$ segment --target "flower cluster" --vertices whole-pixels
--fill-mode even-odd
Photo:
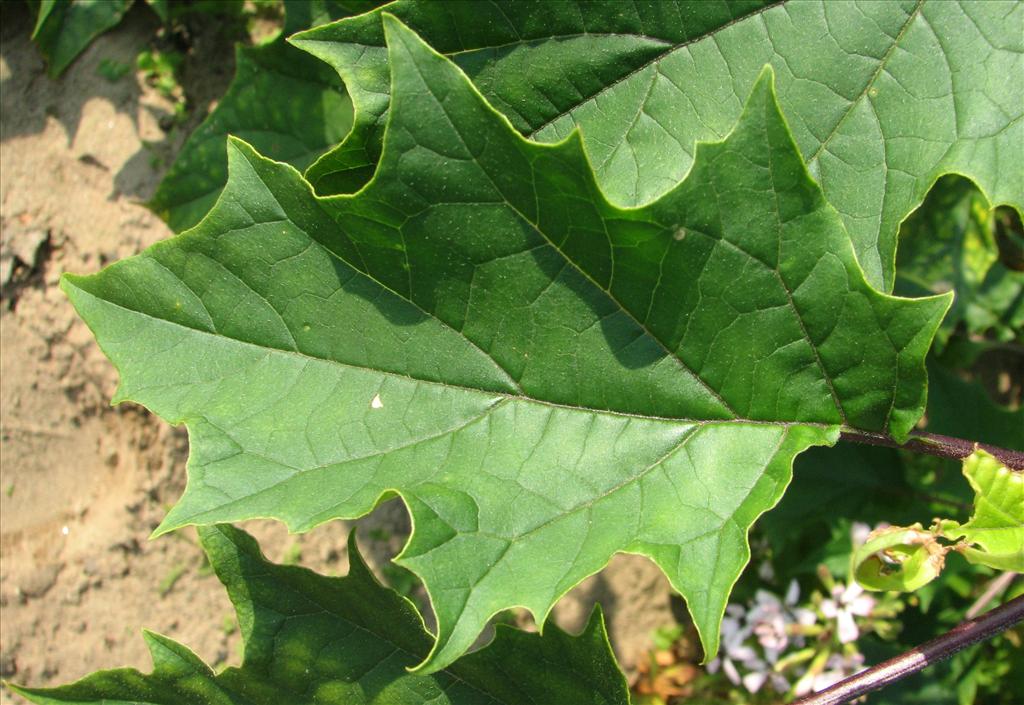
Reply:
[[[723,673],[732,684],[754,694],[765,688],[797,696],[822,690],[864,668],[864,660],[855,643],[863,632],[872,631],[888,636],[894,625],[886,620],[899,612],[903,605],[889,597],[881,602],[853,581],[838,583],[825,567],[818,570],[825,592],[815,591],[801,604],[799,586],[795,580],[790,582],[783,598],[765,590],[758,590],[752,602],[746,605],[732,604],[727,606],[721,629],[722,643],[721,654],[709,663],[707,669],[712,674]],[[855,525],[853,541],[857,540],[860,527]]]

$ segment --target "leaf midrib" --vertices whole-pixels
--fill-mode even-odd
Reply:
[[[763,420],[739,417],[728,419],[709,419],[663,416],[561,403],[537,398],[524,394],[514,394],[507,392],[487,390],[453,383],[417,377],[397,372],[369,367],[333,359],[314,356],[300,350],[291,350],[254,343],[218,333],[195,328],[101,298],[72,283],[75,288],[89,296],[121,310],[147,318],[160,324],[183,329],[192,334],[230,341],[237,345],[254,348],[266,354],[278,354],[297,357],[305,360],[373,373],[422,384],[426,384],[483,395],[500,397],[504,400],[528,402],[565,410],[645,420],[693,424],[741,424],[789,427],[796,426],[806,426],[820,428],[834,428],[840,425],[823,422],[805,421]],[[146,385],[150,388],[168,385]]]
[[[609,246],[609,259],[611,270],[609,277],[609,287],[605,288],[549,238],[543,230],[509,200],[486,168],[480,165],[480,172],[484,174],[497,194],[501,196],[505,206],[534,231],[578,273],[600,291],[651,340],[658,344],[665,353],[669,357],[695,380],[735,418],[739,415],[732,405],[697,372],[688,365],[677,352],[673,351],[626,307],[621,304],[611,292],[611,285],[614,280],[615,265],[613,244],[607,230],[607,224],[602,216],[602,222]],[[452,129],[467,153],[473,153],[461,132],[449,114],[444,102],[436,95],[418,63],[412,62],[413,68],[417,71],[424,86],[437,103]],[[470,89],[483,99],[473,84],[469,82]],[[500,115],[484,100],[484,105],[496,115]],[[533,183],[534,195],[537,200],[536,183]],[[408,274],[411,278],[411,268],[407,268]]]

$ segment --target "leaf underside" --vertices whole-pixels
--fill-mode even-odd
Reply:
[[[276,705],[280,703],[342,703],[349,705],[518,705],[523,702],[556,702],[568,705],[626,705],[629,701],[627,686],[610,649],[600,611],[596,609],[582,634],[573,637],[552,626],[541,637],[498,625],[493,642],[443,671],[427,676],[407,672],[430,650],[431,638],[411,603],[377,582],[361,558],[352,536],[349,542],[350,569],[347,578],[329,578],[303,568],[268,563],[250,535],[227,525],[200,528],[200,539],[212,565],[234,604],[245,646],[243,665],[216,674],[191,651],[166,637],[146,631],[145,638],[154,662],[154,671],[146,676],[130,668],[99,672],[70,685],[44,689],[15,687],[16,691],[38,705],[128,702],[145,705]]]
[[[627,205],[646,203],[669,191],[692,166],[696,141],[721,139],[731,130],[763,65],[769,62],[778,74],[779,98],[800,149],[850,234],[869,283],[892,290],[898,224],[918,206],[938,176],[954,171],[976,180],[993,204],[1008,204],[1024,212],[1024,173],[1011,155],[1024,151],[1024,82],[1015,79],[1024,74],[1024,5],[1011,1],[904,0],[900,2],[734,2],[699,0],[650,3],[538,3],[526,11],[502,2],[446,4],[441,12],[430,2],[400,0],[381,10],[397,15],[440,51],[449,52],[496,108],[506,114],[521,133],[546,142],[558,141],[580,126],[600,184],[613,201]],[[356,126],[345,142],[312,167],[307,175],[321,193],[339,193],[362,181],[376,157],[388,102],[387,56],[378,12],[303,32],[292,41],[334,66],[349,87],[356,109]]]
[[[356,195],[318,198],[294,168],[265,159],[240,140],[230,142],[228,184],[212,212],[193,230],[90,277],[66,277],[62,285],[123,377],[117,400],[135,399],[173,423],[187,423],[192,447],[187,491],[159,529],[272,516],[301,531],[331,519],[361,517],[385,496],[401,495],[416,527],[398,561],[424,579],[438,619],[438,640],[422,666],[427,672],[448,666],[470,646],[492,614],[523,605],[542,623],[558,598],[622,550],[651,556],[686,600],[709,656],[717,650],[718,627],[730,590],[749,556],[745,533],[758,516],[776,503],[789,480],[793,457],[808,446],[833,443],[842,424],[903,438],[921,415],[925,398],[925,354],[950,297],[906,300],[879,293],[866,283],[841,219],[809,176],[777,105],[769,70],[757,81],[734,131],[721,143],[699,145],[689,178],[651,204],[631,210],[613,206],[602,194],[577,133],[553,146],[526,141],[479,95],[464,74],[395,19],[386,16],[393,99],[379,166],[370,184]]]

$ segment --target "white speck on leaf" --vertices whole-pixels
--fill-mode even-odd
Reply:
[[[370,403],[371,408],[375,409],[379,409],[383,407],[383,403],[378,393],[373,398]]]

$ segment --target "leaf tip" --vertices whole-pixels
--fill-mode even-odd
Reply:
[[[386,11],[381,13],[382,23],[385,30],[386,36],[390,33],[404,28],[406,31],[410,31],[398,17],[392,13]]]
[[[173,520],[174,511],[172,508],[172,511],[168,513],[156,528],[152,531],[148,537],[148,540],[153,540],[185,526],[186,525]]]
[[[349,561],[349,569],[348,576],[363,579],[368,577],[379,584],[362,555],[357,542],[357,531],[354,527],[347,538],[347,546]]]
[[[410,28],[396,16],[387,12],[381,13],[385,39],[389,54],[389,63],[393,63],[397,51],[405,54],[409,54],[416,50],[434,53],[431,47]]]
[[[234,135],[227,135],[227,146],[229,165],[233,155],[235,158],[242,157],[248,159],[260,156],[253,146],[243,139]]]
[[[765,85],[774,91],[775,83],[775,73],[774,68],[771,63],[766,63],[761,69],[755,82],[755,86],[760,86]]]
[[[28,689],[4,679],[0,680],[0,681],[0,685],[1,685],[9,690],[31,702],[35,702],[32,698],[32,694]]]
[[[142,633],[143,639],[150,654],[154,665],[155,673],[160,670],[160,664],[165,663],[169,656],[195,674],[201,673],[205,677],[213,677],[213,670],[189,648],[171,638],[148,629],[143,628]]]
[[[606,623],[602,608],[600,603],[595,602],[587,621],[587,622],[579,636],[592,636],[595,634],[601,634],[607,641],[607,634]]]

